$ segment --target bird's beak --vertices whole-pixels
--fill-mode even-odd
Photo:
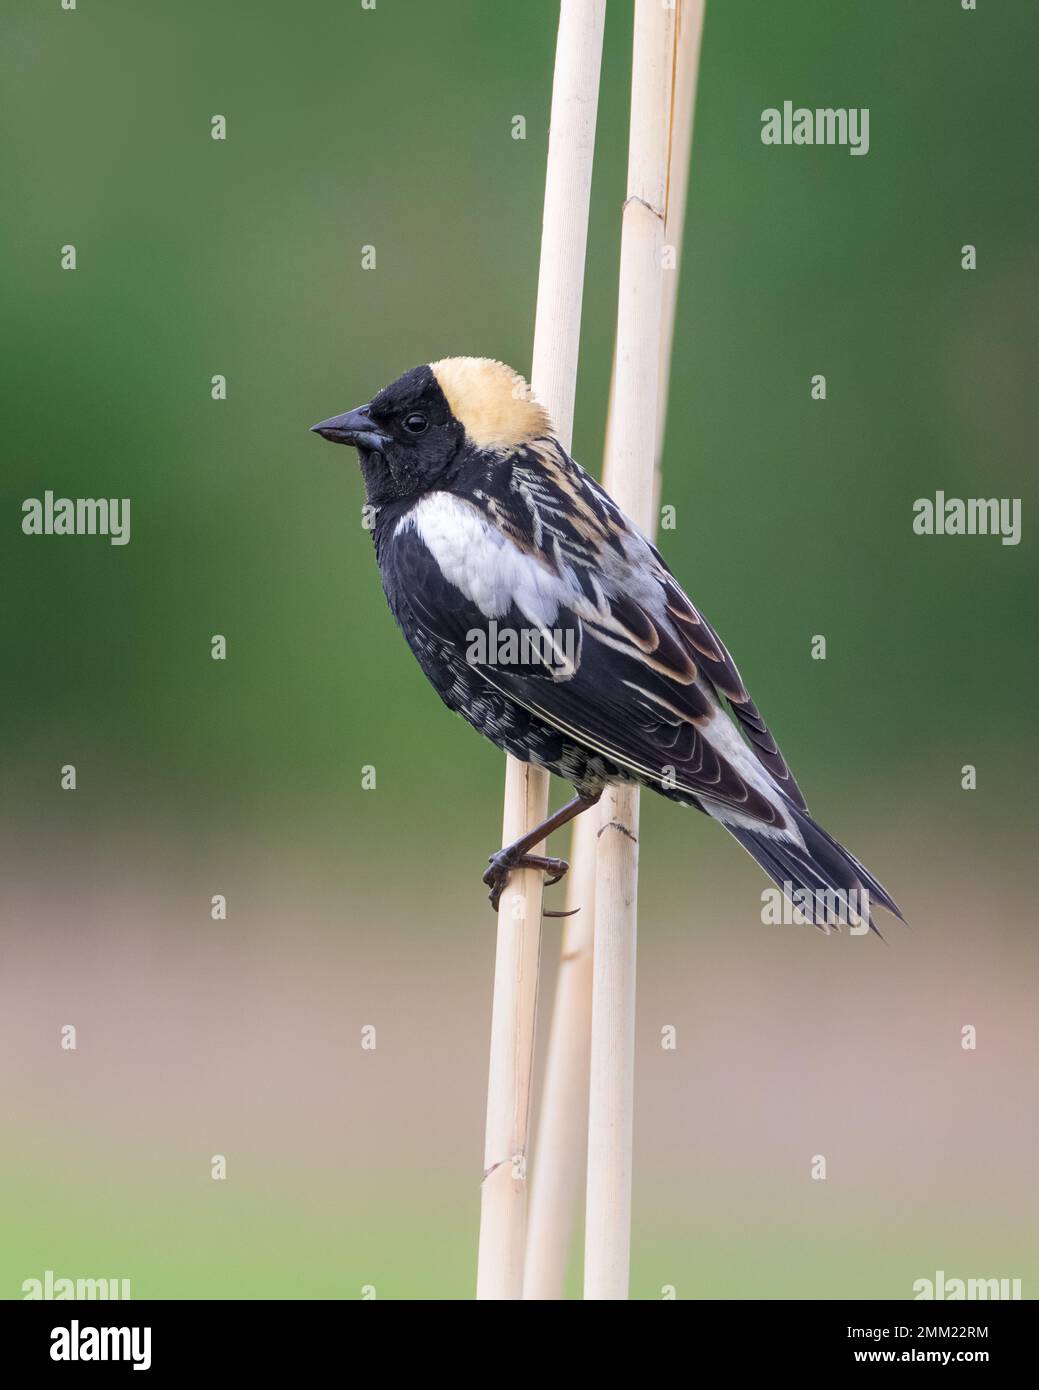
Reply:
[[[329,441],[376,451],[380,450],[390,438],[378,429],[370,418],[369,406],[366,405],[315,424],[311,429]]]

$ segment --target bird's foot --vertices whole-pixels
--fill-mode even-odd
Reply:
[[[489,869],[483,875],[483,882],[491,888],[489,899],[494,910],[498,912],[500,898],[511,877],[513,871],[519,869],[541,869],[547,876],[544,886],[549,887],[559,882],[569,870],[569,863],[563,859],[533,854],[523,854],[516,856],[512,850],[506,848],[489,857]],[[544,915],[555,917],[567,916],[573,914],[545,910]]]

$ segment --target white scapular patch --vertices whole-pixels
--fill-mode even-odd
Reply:
[[[470,442],[482,449],[509,450],[552,434],[552,424],[547,412],[533,397],[524,378],[504,363],[490,358],[456,357],[432,363],[430,367],[454,416],[463,426]]]
[[[532,625],[549,629],[556,621],[561,606],[572,606],[579,591],[576,581],[555,574],[492,525],[475,506],[452,494],[440,491],[425,494],[397,524],[396,535],[413,526],[433,556],[445,577],[473,602],[486,618],[501,618],[513,603]]]

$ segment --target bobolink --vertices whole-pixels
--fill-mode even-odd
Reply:
[[[539,867],[555,882],[566,870],[566,862],[530,853],[542,838],[597,802],[605,785],[632,780],[714,817],[744,846],[808,919],[821,926],[869,920],[870,897],[901,917],[895,902],[862,864],[810,818],[803,795],[718,635],[684,592],[653,545],[559,443],[547,414],[517,372],[495,360],[461,357],[413,368],[361,407],[311,427],[324,438],[357,448],[373,522],[375,550],[386,598],[411,650],[444,703],[500,747],[573,783],[577,796],[529,835],[493,855],[484,878],[495,906],[513,868]]]

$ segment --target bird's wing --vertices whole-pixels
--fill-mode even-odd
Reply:
[[[723,696],[758,759],[790,800],[802,810],[807,810],[806,802],[777,743],[748,692],[729,653],[715,630],[694,605],[654,549],[653,553],[658,565],[657,578],[664,592],[666,610],[673,623],[677,638],[694,660],[703,679],[709,683],[718,695]]]
[[[801,807],[804,801],[721,641],[688,599],[655,550],[584,473],[567,471],[562,482],[534,467],[510,492],[494,487],[484,503],[446,493],[427,494],[395,527],[393,562],[417,622],[465,656],[473,633],[495,621],[500,631],[516,623],[552,635],[569,662],[486,663],[468,659],[484,679],[552,727],[647,780],[769,826],[784,825],[784,798]],[[720,705],[719,694],[728,700],[752,742],[748,747]]]
[[[760,762],[796,806],[807,810],[805,800],[777,743],[745,687],[736,666],[717,633],[690,600],[658,552],[602,488],[552,439],[537,442],[511,463],[510,486],[501,490],[512,505],[498,508],[518,543],[551,556],[556,565],[569,565],[589,589],[588,598],[594,603],[600,595],[592,589],[592,577],[602,573],[613,578],[605,596],[619,623],[621,640],[635,636],[635,645],[659,639],[665,664],[674,643],[696,665],[698,677],[725,699]],[[657,584],[644,582],[650,574]]]

